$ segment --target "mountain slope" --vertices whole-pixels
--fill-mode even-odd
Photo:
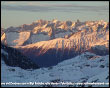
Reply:
[[[41,87],[45,86],[45,87],[49,86],[58,87],[85,87],[83,86],[87,87],[91,86],[92,87],[107,87],[110,85],[106,85],[109,83],[109,55],[103,56],[99,56],[92,53],[86,52],[87,53],[82,53],[82,54],[74,58],[72,58],[68,60],[66,60],[58,64],[58,65],[46,68],[42,68],[34,70],[26,70],[16,67],[11,67],[7,66],[2,62],[2,66],[1,81],[2,83],[11,82],[15,83],[15,80],[18,83],[27,83],[32,82],[36,83],[40,82],[44,83],[51,82],[56,83],[56,82],[60,84],[56,85],[39,85],[35,84],[31,85],[1,85],[4,87],[8,86],[13,87],[17,86],[22,87]],[[94,83],[92,82],[99,83],[107,83],[104,85],[94,85],[96,84],[90,85],[78,85],[76,84],[72,85],[68,85],[66,84],[62,85],[61,82],[67,83],[65,82],[78,83],[87,83],[85,82]],[[6,73],[6,75],[3,74]],[[16,70],[13,70],[14,69]]]
[[[3,44],[4,43],[19,50],[25,55],[29,57],[40,66],[50,66],[55,65],[60,62],[67,59],[74,57],[86,51],[92,52],[99,55],[107,55],[109,51],[109,23],[102,20],[98,21],[87,21],[83,22],[77,21],[78,22],[66,21],[61,21],[55,20],[49,21],[43,20],[39,20],[35,22],[34,22],[31,24],[25,24],[18,27],[11,27],[7,29],[6,28],[5,36],[4,34],[1,38]],[[45,58],[46,56],[46,60]]]
[[[35,69],[39,68],[37,65],[28,58],[20,53],[20,52],[13,48],[5,46],[6,45],[1,44],[1,55],[2,59],[5,63],[6,65],[14,67],[20,67],[24,69]]]
[[[19,49],[23,54],[33,58],[33,59],[36,63],[37,61],[40,66],[49,66],[57,64],[59,62],[63,61],[63,60],[71,58],[80,54],[83,52],[87,51],[95,53],[99,55],[105,55],[109,54],[109,30],[107,29],[101,28],[100,30],[98,29],[90,29],[86,28],[88,29],[84,29],[80,31],[74,33],[70,35],[66,38],[57,38],[52,40],[37,42],[39,43],[30,44],[23,46],[15,46],[15,48]],[[45,58],[46,56],[46,60]],[[98,30],[100,31],[97,31]]]

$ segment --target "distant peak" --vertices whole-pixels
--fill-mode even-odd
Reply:
[[[56,19],[53,19],[52,22],[55,23],[59,20]]]

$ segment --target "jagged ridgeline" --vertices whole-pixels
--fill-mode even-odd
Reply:
[[[1,44],[1,55],[2,59],[5,63],[6,65],[14,67],[19,67],[23,69],[35,69],[39,68],[38,65],[37,65],[33,62],[31,61],[33,60],[31,60],[27,57],[22,54],[22,53],[15,49],[11,47],[9,47],[3,44]]]
[[[64,60],[69,59],[78,55],[84,52],[88,51],[94,53],[98,55],[105,55],[109,54],[109,23],[102,20],[98,21],[89,21],[81,22],[78,20],[77,22],[67,21],[61,21],[55,20],[49,21],[43,20],[39,20],[37,21],[36,21],[31,24],[25,24],[21,26],[17,27],[13,27],[7,28],[5,32],[2,35],[1,39],[2,43],[3,43],[9,46],[13,47],[17,49],[21,52],[26,56],[30,57],[32,61],[33,61],[39,65],[41,67],[43,67],[55,65],[60,62]]]

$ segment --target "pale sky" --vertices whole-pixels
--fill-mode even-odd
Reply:
[[[2,1],[1,4],[1,25],[3,28],[7,28],[11,26],[15,26],[13,27],[19,26],[23,24],[30,24],[34,21],[41,19],[46,20],[51,20],[56,19],[62,21],[70,20],[72,21],[76,21],[78,18],[81,22],[82,21],[94,20],[92,21],[100,20],[109,21],[109,1]]]

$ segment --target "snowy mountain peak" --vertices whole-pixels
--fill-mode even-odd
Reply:
[[[55,23],[59,20],[56,19],[53,19],[52,22]]]

